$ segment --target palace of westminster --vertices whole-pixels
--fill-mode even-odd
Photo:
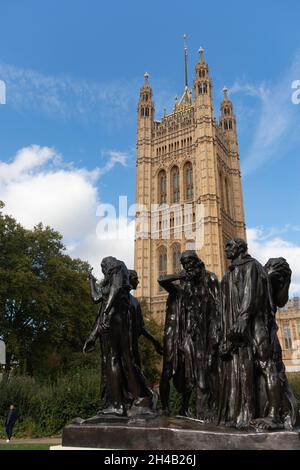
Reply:
[[[199,48],[199,59],[195,67],[193,90],[189,90],[187,76],[187,50],[185,45],[185,84],[184,93],[179,101],[176,97],[173,111],[169,114],[165,113],[161,120],[156,120],[152,89],[149,83],[149,75],[145,73],[143,86],[141,87],[137,110],[138,114],[136,156],[136,202],[138,206],[135,242],[135,268],[139,275],[140,283],[136,293],[137,297],[145,299],[152,314],[157,321],[163,322],[167,295],[159,286],[157,280],[160,275],[175,273],[181,270],[179,258],[181,252],[187,249],[195,249],[209,270],[215,272],[220,280],[227,267],[224,250],[227,239],[234,237],[246,238],[236,118],[234,114],[232,103],[228,96],[228,91],[225,87],[218,121],[214,114],[212,86],[208,65],[205,61],[203,48]],[[284,358],[288,370],[300,370],[300,309],[290,305],[283,311],[279,311],[277,317]],[[202,236],[197,244],[197,234],[200,230]]]
[[[221,109],[221,116],[219,124],[214,117],[212,94],[212,85],[207,64],[200,49],[200,57],[195,69],[194,96],[187,86],[187,78],[182,98],[175,105],[172,113],[164,115],[160,121],[155,120],[153,97],[147,74],[140,95],[138,106],[137,153],[136,162],[136,203],[148,209],[148,217],[153,216],[152,206],[167,205],[176,209],[170,212],[170,221],[167,228],[169,237],[164,236],[164,227],[160,219],[157,228],[159,233],[136,233],[135,250],[135,268],[139,274],[140,286],[137,295],[147,300],[151,311],[156,318],[162,317],[164,313],[166,294],[159,290],[157,279],[160,275],[180,270],[179,256],[182,251],[194,247],[195,238],[186,239],[185,223],[192,224],[192,233],[196,234],[196,208],[200,203],[203,208],[202,226],[203,240],[199,254],[205,263],[208,270],[215,272],[220,278],[226,267],[224,248],[225,241],[234,236],[245,238],[245,228],[236,125],[232,104],[225,89]],[[182,217],[176,217],[177,210],[187,203],[192,207],[192,218],[187,221]],[[147,225],[150,231],[151,219]]]

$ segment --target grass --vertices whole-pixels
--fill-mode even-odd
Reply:
[[[0,445],[0,451],[5,450],[49,450],[50,446],[49,444],[2,444],[4,445]]]

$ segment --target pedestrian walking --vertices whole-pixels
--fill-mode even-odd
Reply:
[[[5,421],[5,429],[7,437],[7,438],[6,442],[9,443],[11,439],[13,430],[13,428],[18,417],[16,409],[14,405],[10,405],[10,408]]]

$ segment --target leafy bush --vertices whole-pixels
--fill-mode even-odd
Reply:
[[[28,376],[15,375],[5,376],[0,383],[0,412],[2,419],[0,431],[0,438],[4,438],[4,420],[10,404],[15,404],[20,417],[14,429],[14,437],[33,437],[50,436],[60,433],[63,427],[74,418],[78,416],[85,418],[93,416],[101,406],[100,391],[100,370],[96,367],[86,363],[85,367],[75,368],[67,374],[59,377],[54,381],[41,381]],[[180,407],[180,397],[171,382],[170,405],[172,415],[176,415]],[[300,406],[300,373],[287,374]],[[195,397],[193,393],[190,404],[191,413],[195,413]]]
[[[31,377],[27,376],[5,376],[0,383],[0,412],[3,419],[2,427],[1,431],[3,436],[4,419],[10,404],[15,404],[19,415],[19,419],[14,429],[14,435],[31,437],[42,436],[48,436],[59,433],[65,425],[69,423],[72,419],[78,416],[85,418],[94,415],[101,406],[100,399],[100,374],[98,369],[91,368],[85,368],[75,369],[71,372],[63,376],[59,376],[54,382],[38,381]]]
[[[291,386],[298,401],[299,407],[300,409],[300,373],[298,372],[294,373],[289,373],[287,374],[289,382]]]
[[[99,351],[85,356],[81,352],[69,354],[68,362],[69,368],[67,373],[63,373],[61,367],[57,367],[55,375],[47,366],[34,377],[24,373],[24,369],[19,368],[5,374],[0,384],[0,415],[2,419],[2,425],[0,431],[0,437],[4,437],[4,419],[11,404],[16,405],[19,418],[14,429],[14,436],[24,436],[29,437],[48,436],[60,433],[63,427],[76,417],[88,418],[92,416],[101,408],[100,387],[100,360]],[[156,352],[152,344],[144,338],[140,338],[140,348],[143,371],[152,386],[158,383],[160,373],[161,357]],[[145,327],[154,337],[161,341],[162,337],[162,327],[156,324],[151,317],[145,305],[143,305]]]

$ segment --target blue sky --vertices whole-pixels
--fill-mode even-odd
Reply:
[[[234,0],[207,2],[174,0],[161,2],[80,0],[0,0],[0,79],[6,83],[6,104],[0,106],[0,195],[7,203],[7,210],[28,226],[40,220],[53,225],[62,231],[70,253],[87,258],[93,263],[108,249],[112,249],[132,263],[132,241],[97,245],[91,234],[83,240],[84,230],[94,232],[93,211],[99,202],[116,204],[119,194],[127,195],[130,203],[134,203],[135,169],[136,106],[144,72],[149,71],[159,120],[164,107],[171,111],[174,97],[183,92],[183,34],[187,33],[189,82],[191,86],[199,47],[203,47],[213,80],[215,113],[218,118],[223,85],[228,85],[237,117],[246,219],[250,248],[262,262],[268,256],[281,254],[291,259],[294,273],[293,292],[300,291],[300,249],[299,190],[300,106],[292,103],[292,81],[300,79],[300,46],[299,27],[300,5],[297,1],[255,0],[248,4]]]

